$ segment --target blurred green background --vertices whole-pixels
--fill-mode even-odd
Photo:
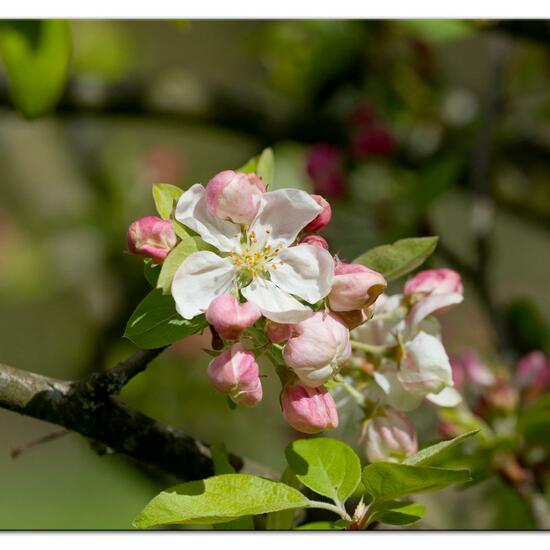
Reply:
[[[275,150],[277,186],[319,190],[311,153],[322,143],[338,153],[338,171],[344,190],[333,197],[333,222],[325,234],[332,248],[349,261],[369,247],[407,236],[441,234],[441,245],[431,266],[474,266],[483,281],[466,278],[466,302],[443,319],[445,342],[451,354],[472,346],[491,361],[515,360],[519,354],[539,347],[548,351],[550,312],[550,49],[550,28],[546,22],[380,21],[74,21],[69,24],[72,46],[67,79],[52,102],[57,106],[47,115],[29,121],[14,109],[8,81],[9,57],[4,56],[4,71],[0,75],[0,362],[56,377],[74,379],[111,366],[134,351],[131,343],[121,339],[126,319],[147,290],[140,260],[125,253],[126,229],[135,218],[154,212],[150,186],[157,181],[184,186],[206,181],[222,169],[237,168],[268,145]],[[166,483],[118,456],[99,456],[83,438],[72,433],[11,458],[10,451],[57,429],[53,426],[0,410],[0,529],[128,529],[134,516]],[[171,348],[125,388],[123,398],[144,412],[207,442],[223,441],[231,451],[281,470],[284,445],[297,436],[280,417],[277,378],[265,368],[264,400],[257,409],[229,411],[225,398],[211,390],[206,375],[208,337],[195,336]],[[510,525],[506,511],[513,496],[501,482],[490,480],[467,491],[450,490],[418,500],[434,502],[421,526],[429,528],[487,528]],[[434,439],[435,413],[429,409],[416,418],[423,444]],[[345,413],[337,435],[356,445],[358,416]]]

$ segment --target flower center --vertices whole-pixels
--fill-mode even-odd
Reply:
[[[271,270],[277,270],[277,265],[285,263],[282,259],[278,259],[279,252],[283,246],[282,242],[275,247],[268,243],[260,248],[254,231],[248,232],[246,225],[243,234],[243,245],[242,252],[239,253],[233,252],[229,254],[232,259],[234,264],[238,269],[238,278],[244,283],[248,283],[252,279],[258,276],[267,276]]]

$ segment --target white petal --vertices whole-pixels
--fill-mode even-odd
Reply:
[[[181,316],[186,319],[191,319],[197,315],[204,313],[214,298],[230,290],[235,276],[235,267],[229,259],[220,257],[209,251],[201,251],[192,254],[184,260],[175,273],[171,289],[176,305],[176,309]]]
[[[257,241],[260,248],[265,243],[282,244],[287,247],[294,242],[299,232],[323,210],[310,195],[304,191],[296,189],[282,189],[265,193],[262,197],[260,209],[255,219],[251,225],[251,231],[255,231]]]
[[[442,407],[454,407],[458,405],[462,400],[460,393],[453,388],[447,387],[436,394],[431,393],[426,396],[426,399],[430,401],[436,405]]]
[[[310,303],[314,303],[325,297],[330,291],[332,284],[334,272],[334,263],[331,254],[321,247],[307,244],[301,244],[289,248],[285,248],[280,251],[278,258],[283,260],[283,264],[276,263],[276,269],[271,270],[271,280],[280,288],[289,293],[300,297]]]
[[[397,373],[395,369],[383,369],[373,373],[374,380],[380,389],[378,397],[383,402],[401,411],[407,412],[416,409],[422,401],[422,396],[417,396],[409,393],[402,387],[397,377]]]
[[[242,289],[242,293],[245,298],[256,305],[265,317],[273,321],[281,323],[298,323],[310,317],[313,313],[311,309],[304,305],[287,293],[277,287],[273,282],[257,277],[253,281],[250,285]]]
[[[241,234],[239,225],[219,219],[211,215],[207,209],[205,197],[205,188],[200,184],[195,184],[185,191],[179,200],[176,207],[175,218],[183,224],[198,233],[204,241],[215,247],[221,251],[228,252],[240,250],[240,238]]]
[[[450,293],[446,294],[435,294],[427,296],[419,301],[411,310],[407,318],[407,332],[410,338],[412,336],[418,326],[425,318],[434,313],[460,303],[463,301],[463,295],[458,293]]]

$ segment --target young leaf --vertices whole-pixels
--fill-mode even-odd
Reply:
[[[466,439],[478,433],[480,430],[473,430],[460,435],[453,439],[440,442],[423,449],[403,460],[403,464],[412,465],[424,466],[432,464],[442,453],[451,448],[462,443]]]
[[[156,287],[162,289],[164,294],[169,294],[173,278],[176,271],[183,261],[190,255],[198,251],[197,241],[191,236],[184,236],[181,241],[169,254],[164,261],[159,275]]]
[[[389,281],[405,275],[420,266],[434,251],[437,245],[438,237],[423,237],[421,238],[411,238],[399,240],[392,244],[378,246],[364,253],[355,259],[353,263],[358,263],[366,266],[379,272]]]
[[[204,315],[198,316],[191,320],[185,320],[176,312],[174,300],[171,295],[163,295],[161,289],[155,289],[148,294],[137,307],[127,323],[124,335],[142,349],[151,349],[167,345],[187,336],[193,335],[207,325]]]
[[[199,481],[188,482],[162,492],[144,508],[134,522],[136,528],[146,528],[158,525],[181,524],[208,524],[223,523],[243,516],[260,514],[281,510],[308,507],[309,500],[300,492],[282,483],[271,481],[257,476],[240,474],[226,474]]]
[[[183,193],[183,190],[176,186],[169,184],[154,184],[152,190],[153,197],[156,208],[161,218],[169,220],[175,205]]]
[[[147,258],[144,262],[144,274],[145,278],[150,285],[154,288],[156,287],[161,267],[153,264],[151,259]]]
[[[359,458],[349,446],[339,440],[327,438],[314,438],[297,440],[291,443],[286,450],[286,456],[288,463],[300,481],[314,491],[333,500],[337,503],[343,503],[355,490],[361,479],[361,470]]]
[[[57,103],[65,86],[68,66],[71,53],[71,35],[69,22],[60,20],[19,20],[15,21],[0,21],[0,51],[10,83],[10,92],[17,109],[27,118],[34,118],[46,113]]]
[[[373,520],[392,525],[407,525],[415,522],[421,519],[425,512],[425,507],[417,503],[393,501],[382,502],[376,506],[376,511],[373,516]]]
[[[438,468],[380,462],[371,464],[364,468],[362,479],[368,493],[376,499],[394,499],[421,493],[434,492],[455,483],[462,483],[469,480],[470,476],[468,470],[454,470]]]
[[[257,170],[259,157],[255,156],[250,159],[242,166],[236,170],[236,172],[247,173],[256,173]]]
[[[266,148],[261,154],[258,161],[257,166],[257,174],[262,180],[267,189],[272,185],[274,177],[274,157],[273,152],[271,148]]]

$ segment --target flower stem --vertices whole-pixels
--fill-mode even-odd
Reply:
[[[343,376],[337,375],[335,378],[335,380],[341,383],[344,388],[358,404],[362,407],[365,403],[365,397],[355,388],[347,382]]]
[[[368,344],[361,342],[356,341],[351,339],[351,344],[352,348],[376,355],[381,355],[391,349],[391,346],[381,346]]]
[[[347,521],[351,521],[351,518],[347,512],[342,506],[340,507],[333,504],[328,503],[319,501],[310,501],[309,506],[311,508],[316,508],[325,509],[333,512],[340,516],[343,519]]]

